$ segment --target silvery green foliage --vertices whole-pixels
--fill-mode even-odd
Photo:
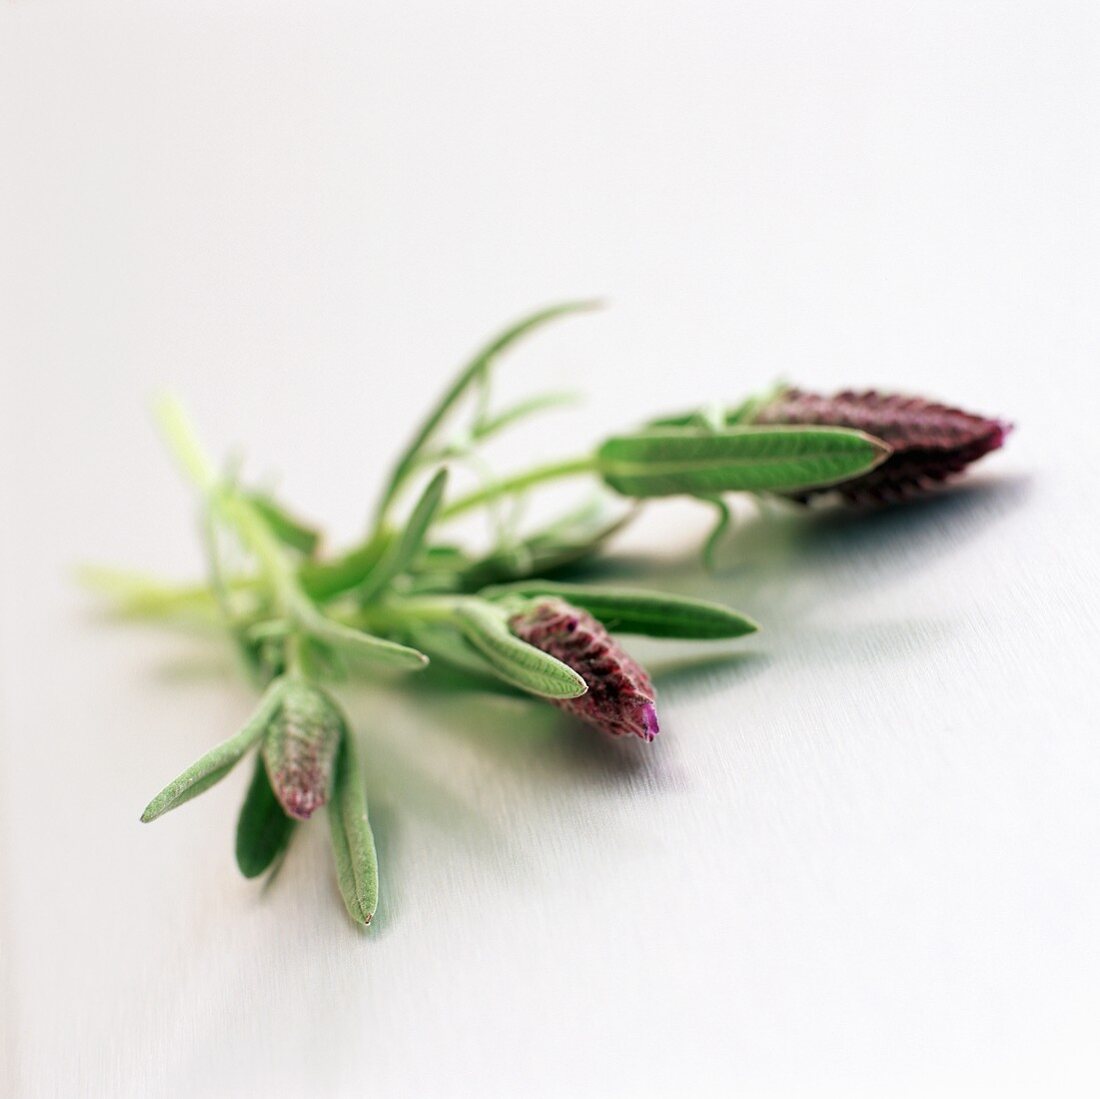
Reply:
[[[327,810],[338,883],[347,910],[352,919],[366,927],[370,924],[377,908],[379,893],[378,866],[374,839],[368,816],[366,795],[359,769],[356,749],[352,738],[344,737],[337,759],[333,798]]]
[[[640,429],[615,433],[585,452],[501,476],[486,471],[484,442],[565,403],[558,393],[540,393],[502,408],[492,407],[492,373],[502,355],[551,321],[592,309],[592,302],[572,302],[538,311],[506,329],[474,355],[431,408],[393,464],[365,538],[341,552],[324,554],[322,530],[266,491],[244,485],[236,469],[226,475],[207,457],[179,403],[167,398],[157,406],[163,433],[201,502],[209,570],[206,583],[181,587],[137,575],[95,569],[84,576],[131,615],[217,624],[236,646],[263,696],[238,733],[211,749],[152,799],[141,820],[153,820],[217,784],[248,752],[260,747],[237,823],[236,859],[249,879],[270,871],[286,851],[298,825],[325,805],[338,882],[349,916],[361,926],[372,923],[379,898],[378,867],[354,733],[329,687],[352,675],[419,671],[434,659],[476,683],[535,696],[614,736],[650,741],[658,732],[655,689],[645,669],[623,649],[615,634],[718,641],[742,638],[758,629],[754,620],[720,604],[642,589],[590,584],[565,576],[605,549],[642,506],[668,496],[691,495],[718,511],[711,549],[730,521],[729,493],[773,492],[804,499],[834,487],[850,499],[889,499],[954,472],[1003,441],[1007,425],[918,399],[849,392],[826,398],[783,387],[736,405],[656,418]],[[519,518],[526,497],[548,483],[583,480],[590,496],[552,522],[528,529]],[[447,525],[460,516],[481,512],[491,533],[488,546],[456,539]],[[474,469],[478,482],[463,493],[455,490],[457,474]]]
[[[835,483],[867,472],[886,459],[890,449],[880,441],[859,431],[835,428],[762,427],[736,427],[717,430],[667,429],[611,438],[597,452],[597,468],[609,486],[623,495],[642,498],[675,495],[696,495],[743,491],[793,491]]]
[[[286,814],[293,819],[306,820],[328,800],[336,754],[345,733],[344,719],[336,705],[326,692],[304,680],[293,678],[285,681],[277,711],[271,717],[263,740],[262,754],[272,790]]]

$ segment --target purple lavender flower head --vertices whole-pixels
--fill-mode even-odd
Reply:
[[[853,503],[877,503],[899,501],[961,472],[966,466],[1001,446],[1011,428],[1009,424],[916,397],[873,391],[843,391],[829,397],[788,387],[758,409],[752,421],[756,424],[814,424],[858,429],[887,443],[893,452],[871,471],[839,484],[794,495],[804,502],[817,492],[836,491]]]
[[[508,624],[516,636],[569,666],[583,678],[588,688],[586,694],[574,699],[552,700],[555,705],[613,736],[635,736],[651,742],[659,731],[654,688],[646,671],[622,649],[599,621],[586,612],[558,598],[543,598],[531,607],[512,616]]]
[[[263,758],[272,789],[284,811],[292,818],[306,820],[328,800],[334,772],[336,754],[344,731],[344,720],[334,702],[320,689],[299,681],[289,680],[284,687],[280,706],[267,730],[262,748]]]

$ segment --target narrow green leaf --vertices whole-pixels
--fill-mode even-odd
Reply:
[[[362,657],[377,665],[402,670],[419,670],[428,664],[428,658],[416,650],[392,641],[386,640],[342,624],[314,611],[298,615],[301,624],[313,637],[341,651]]]
[[[399,538],[391,542],[386,552],[366,578],[360,592],[360,599],[366,601],[381,591],[396,577],[410,566],[422,549],[427,535],[438,513],[446,488],[448,477],[447,468],[438,471],[427,485],[416,504]]]
[[[477,560],[468,562],[456,577],[458,590],[477,592],[487,586],[530,578],[548,577],[595,554],[603,544],[636,516],[637,506],[617,516],[609,516],[602,505],[602,501],[596,499],[524,537],[514,546],[495,551]]]
[[[149,804],[140,819],[147,823],[197,796],[224,778],[247,751],[259,741],[277,708],[281,699],[283,680],[275,680],[268,688],[256,709],[240,731],[208,752],[160,792]]]
[[[596,304],[588,300],[561,304],[533,313],[507,329],[483,347],[463,369],[423,422],[397,461],[378,509],[379,518],[384,517],[397,492],[416,465],[421,451],[430,443],[448,415],[472,384],[482,379],[497,357],[519,339],[546,323],[561,316],[594,308]]]
[[[353,737],[349,732],[343,739],[337,760],[333,796],[327,808],[331,840],[339,887],[349,914],[355,921],[365,926],[370,924],[376,910],[378,899],[378,869],[374,840],[368,817],[366,795],[358,765]]]
[[[481,594],[488,598],[553,596],[584,609],[598,619],[610,630],[621,633],[640,634],[657,637],[691,639],[718,639],[739,637],[756,631],[759,627],[753,620],[720,604],[664,593],[637,589],[557,583],[550,581],[524,581],[487,589]]]
[[[297,576],[301,587],[314,600],[327,600],[358,587],[362,583],[384,554],[392,539],[388,531],[375,536],[338,557],[324,561],[304,561]]]
[[[282,853],[289,843],[296,822],[284,813],[272,790],[263,761],[258,757],[251,782],[239,815],[236,836],[236,860],[241,873],[247,878],[255,878],[268,869]]]
[[[201,624],[221,624],[221,615],[213,594],[207,584],[178,584],[147,574],[104,566],[82,565],[76,569],[76,581],[87,589],[109,598],[119,614],[135,617],[192,619]]]
[[[469,641],[487,660],[497,676],[528,692],[542,697],[563,699],[578,697],[586,692],[587,687],[582,677],[562,662],[519,639],[508,628],[506,615],[501,609],[481,600],[471,599],[462,603],[455,611],[455,620]]]
[[[887,444],[856,430],[823,427],[737,427],[718,432],[667,430],[608,439],[597,453],[597,466],[608,485],[625,496],[644,497],[680,494],[703,495],[732,491],[796,491],[846,480],[877,466],[890,453]]]
[[[319,531],[291,514],[270,495],[263,493],[247,493],[245,496],[278,539],[286,545],[307,556],[312,556],[320,545],[321,535]]]
[[[410,623],[404,628],[410,642],[432,658],[474,676],[490,678],[495,681],[499,680],[494,668],[466,639],[460,631],[444,623],[424,622],[420,623]]]
[[[473,439],[483,442],[530,416],[552,409],[577,404],[579,397],[574,393],[546,393],[521,401],[475,426],[472,432]]]

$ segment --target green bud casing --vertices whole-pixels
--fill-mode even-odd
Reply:
[[[262,747],[262,755],[272,790],[287,815],[298,820],[306,820],[328,800],[337,750],[346,728],[343,716],[335,703],[324,691],[301,680],[286,681],[279,708],[268,727]]]

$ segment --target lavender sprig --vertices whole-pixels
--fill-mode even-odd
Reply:
[[[918,398],[849,390],[828,398],[789,388],[745,401],[731,411],[712,410],[658,418],[640,429],[613,434],[586,452],[485,481],[463,495],[453,494],[450,465],[475,460],[485,440],[563,402],[557,394],[537,395],[501,411],[490,409],[492,367],[503,353],[540,326],[591,307],[576,302],[533,313],[484,346],[460,371],[397,458],[365,540],[336,555],[322,556],[323,532],[272,497],[221,475],[204,453],[178,402],[162,402],[158,415],[166,440],[200,497],[210,569],[207,584],[178,585],[104,569],[84,577],[133,616],[218,623],[233,640],[263,695],[241,730],[206,753],[151,800],[141,820],[153,820],[218,784],[250,752],[257,758],[238,821],[235,852],[241,872],[252,879],[270,870],[288,848],[299,824],[325,808],[337,880],[350,918],[367,926],[379,901],[378,867],[354,733],[331,688],[364,667],[419,671],[432,658],[499,689],[524,691],[609,735],[648,744],[658,735],[657,693],[648,673],[622,646],[618,634],[718,641],[751,635],[757,623],[723,605],[658,592],[555,581],[553,575],[603,551],[609,539],[651,500],[681,494],[717,507],[724,530],[730,492],[777,493],[802,501],[833,491],[846,500],[891,502],[941,481],[1003,444],[1007,424]],[[532,531],[518,530],[502,516],[501,504],[565,478],[595,482],[597,498]],[[487,549],[440,537],[450,519],[480,510],[490,516],[493,538]],[[464,428],[455,428],[464,404],[473,406]],[[232,563],[223,550],[227,542],[238,551]]]

